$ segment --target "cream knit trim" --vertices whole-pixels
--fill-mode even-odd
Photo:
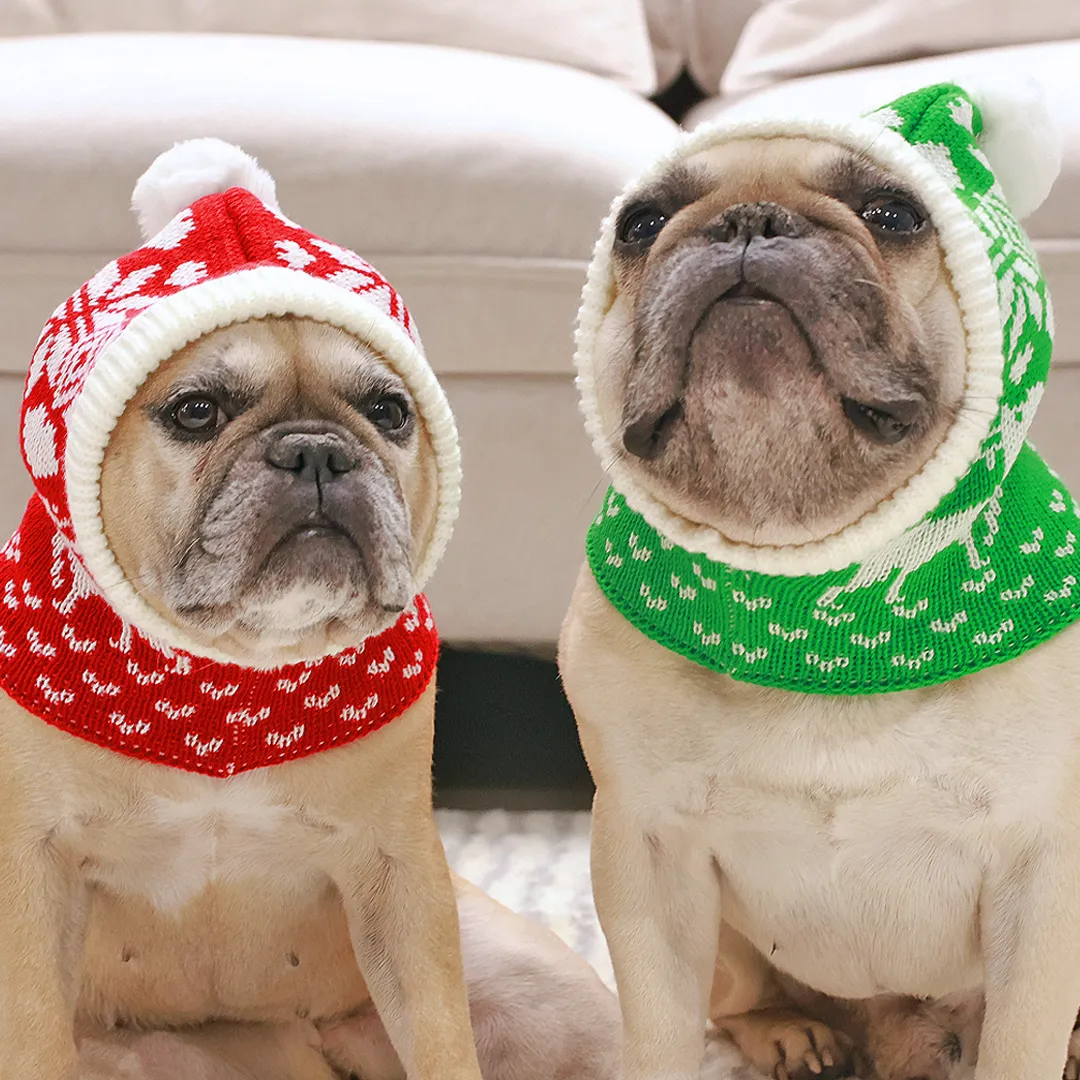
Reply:
[[[588,433],[612,483],[654,528],[685,549],[743,570],[782,575],[814,575],[858,563],[931,513],[973,462],[998,412],[1004,365],[996,283],[981,233],[964,206],[930,164],[900,135],[867,118],[845,123],[813,120],[761,121],[708,125],[688,135],[648,173],[629,184],[615,201],[602,226],[583,291],[576,333],[577,382]],[[628,196],[664,173],[675,162],[732,139],[801,136],[837,144],[868,156],[913,186],[924,203],[939,234],[952,284],[958,298],[968,349],[965,389],[959,413],[939,448],[918,473],[861,518],[822,540],[781,546],[752,545],[731,541],[713,528],[678,515],[637,484],[602,430],[593,369],[597,333],[616,295],[611,253],[616,219]]]
[[[437,515],[425,549],[419,556],[415,579],[418,592],[427,583],[450,538],[459,508],[461,475],[458,439],[454,419],[444,393],[419,348],[392,318],[359,295],[304,273],[282,267],[259,267],[200,282],[155,302],[130,322],[118,337],[103,349],[67,416],[68,437],[65,459],[67,493],[78,552],[108,601],[121,616],[161,644],[224,662],[235,662],[235,658],[190,640],[179,628],[153,610],[127,581],[108,544],[101,519],[100,484],[102,463],[112,430],[127,404],[151,372],[183,346],[217,328],[254,318],[289,315],[312,318],[352,333],[382,355],[407,385],[433,445],[438,475]]]

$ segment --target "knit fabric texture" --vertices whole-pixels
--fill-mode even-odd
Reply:
[[[101,595],[36,495],[20,526],[0,554],[4,591],[0,607],[0,687],[25,709],[59,729],[125,755],[222,778],[353,742],[401,715],[423,693],[433,676],[439,644],[428,604],[422,594],[390,629],[354,647],[314,661],[261,671],[156,646],[118,616]]]
[[[348,743],[400,716],[431,683],[439,645],[426,599],[420,594],[390,629],[356,646],[315,660],[266,670],[242,666],[188,638],[179,626],[151,608],[124,575],[108,546],[100,516],[100,466],[110,432],[143,378],[184,344],[217,326],[265,315],[325,316],[324,320],[361,336],[400,371],[441,458],[439,527],[448,535],[457,506],[456,432],[407,310],[391,285],[359,256],[300,228],[244,188],[234,187],[198,198],[137,250],[108,264],[58,308],[45,326],[27,375],[21,426],[23,456],[36,488],[19,528],[0,554],[0,687],[17,702],[53,726],[123,754],[215,776],[227,776]],[[445,536],[429,541],[427,562],[437,559]],[[237,149],[218,143],[235,161]]]
[[[1052,321],[1046,285],[1027,237],[1007,205],[978,142],[982,122],[977,107],[959,87],[946,83],[906,95],[870,116],[897,133],[941,176],[979,229],[998,292],[1000,392],[978,454],[933,511],[899,536],[887,538],[868,559],[840,570],[805,576],[748,572],[685,550],[647,523],[613,487],[588,533],[588,561],[602,590],[625,617],[648,636],[696,662],[746,682],[804,692],[846,694],[900,690],[949,680],[1015,657],[1080,618],[1080,558],[1075,547],[1080,528],[1077,504],[1025,439],[1051,363]]]

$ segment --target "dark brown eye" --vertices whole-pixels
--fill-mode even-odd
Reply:
[[[624,243],[644,246],[651,243],[659,234],[668,220],[667,216],[658,206],[648,205],[630,209],[619,222],[617,231],[618,239]]]
[[[192,395],[181,400],[172,410],[172,419],[175,426],[185,433],[199,435],[211,433],[223,423],[225,417],[217,403],[211,398],[198,395]]]
[[[882,232],[897,235],[905,235],[917,232],[925,223],[925,215],[906,200],[893,196],[882,196],[872,200],[862,207],[859,214],[871,227]]]
[[[382,430],[388,432],[397,432],[403,430],[409,419],[409,412],[408,407],[403,399],[395,395],[389,395],[378,400],[367,409],[365,413],[369,421]]]

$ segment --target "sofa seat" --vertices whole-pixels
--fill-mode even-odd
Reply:
[[[216,135],[253,152],[277,179],[281,206],[295,221],[367,256],[402,291],[460,420],[466,480],[460,529],[430,591],[444,634],[451,640],[551,641],[566,605],[599,473],[581,427],[571,376],[572,326],[598,224],[617,190],[675,141],[678,127],[649,102],[600,78],[557,65],[432,46],[270,36],[83,34],[0,40],[0,100],[19,104],[0,113],[0,423],[16,432],[21,379],[48,313],[103,264],[140,242],[128,204],[134,181],[156,155],[179,139]],[[0,534],[14,528],[30,489],[13,436],[0,441]]]

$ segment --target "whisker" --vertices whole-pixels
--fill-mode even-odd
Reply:
[[[883,292],[887,292],[889,291],[883,283],[869,279],[857,279],[852,280],[853,284],[867,285],[877,289]]]
[[[582,513],[595,503],[598,492],[600,488],[606,481],[606,476],[604,472],[597,481],[586,498],[579,506],[578,513]]]

